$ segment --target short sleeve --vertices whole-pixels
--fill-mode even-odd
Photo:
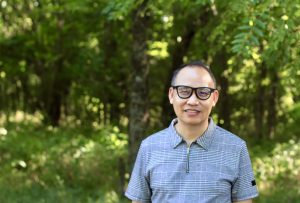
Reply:
[[[138,153],[134,166],[127,189],[125,193],[125,196],[134,201],[143,202],[141,203],[151,202],[151,192],[150,188],[149,181],[146,175],[146,171],[145,150],[142,143],[138,152]]]
[[[243,142],[243,143],[240,154],[238,166],[238,176],[232,187],[232,201],[240,201],[244,200],[251,199],[258,196],[258,192],[257,187],[252,168],[250,157],[245,142]]]

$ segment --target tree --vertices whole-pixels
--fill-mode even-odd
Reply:
[[[148,1],[145,0],[132,11],[132,22],[131,31],[133,39],[132,50],[132,78],[130,91],[129,118],[130,118],[129,125],[129,138],[130,152],[129,150],[130,163],[133,164],[137,153],[137,150],[141,142],[145,135],[145,129],[147,125],[148,121],[148,93],[148,82],[149,64],[147,54],[147,33],[145,30],[149,29],[149,22],[150,20],[149,11],[147,8]]]

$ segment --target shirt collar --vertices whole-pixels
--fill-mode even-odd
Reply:
[[[200,136],[199,136],[195,142],[206,150],[208,150],[208,149],[212,142],[215,128],[216,128],[216,124],[214,123],[212,118],[209,118],[209,124],[207,130]],[[173,119],[169,127],[170,135],[171,133],[171,144],[173,148],[177,147],[183,140],[183,139],[177,132],[174,126],[177,122],[177,118]]]
[[[171,136],[171,144],[173,148],[174,148],[180,144],[183,140],[182,138],[177,132],[175,128],[175,124],[177,123],[177,118],[176,118],[172,120],[170,126],[169,125],[169,129]]]

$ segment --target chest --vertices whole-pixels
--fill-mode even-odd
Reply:
[[[215,195],[230,194],[231,188],[237,176],[237,163],[238,155],[230,150],[225,150],[221,148],[217,148],[212,150],[206,150],[198,146],[192,146],[190,148],[186,146],[179,146],[178,148],[170,150],[168,149],[157,150],[152,152],[147,165],[147,173],[151,188],[153,193],[170,194],[178,195],[182,194],[186,195],[188,194],[201,196],[202,195]]]

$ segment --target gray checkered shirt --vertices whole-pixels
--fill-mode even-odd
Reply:
[[[140,202],[165,203],[225,203],[250,199],[258,196],[258,192],[253,173],[251,163],[246,144],[242,139],[214,124],[211,118],[206,132],[188,147],[185,141],[177,133],[173,125],[178,121],[175,118],[169,127],[146,138],[141,144],[127,190],[125,194],[129,199]]]

